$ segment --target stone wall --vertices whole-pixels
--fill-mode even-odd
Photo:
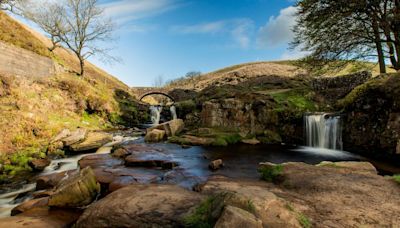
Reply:
[[[0,42],[0,74],[28,77],[48,77],[56,73],[56,67],[53,61],[49,58],[39,55],[27,50],[13,46]]]
[[[329,99],[338,99],[342,98],[352,91],[356,87],[364,83],[372,78],[372,73],[365,71],[361,72],[335,77],[322,77],[312,80],[311,84],[312,88],[320,94],[323,95]]]

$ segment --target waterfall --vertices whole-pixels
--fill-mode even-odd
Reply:
[[[177,117],[176,108],[173,104],[170,108],[171,115],[173,120],[177,119]]]
[[[155,125],[159,124],[160,120],[160,118],[162,110],[162,106],[150,106],[151,120],[153,125]]]
[[[342,138],[342,134],[341,121],[340,116],[327,114],[314,114],[305,116],[305,127],[307,146],[323,148],[337,150],[343,150]]]

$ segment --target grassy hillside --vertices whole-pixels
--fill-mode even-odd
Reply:
[[[120,124],[134,124],[140,117],[137,110],[136,102],[130,92],[129,87],[117,79],[88,62],[85,77],[79,77],[73,72],[78,70],[79,64],[75,56],[65,49],[59,48],[53,52],[47,51],[52,43],[43,36],[16,21],[0,10],[0,41],[28,50],[51,59],[62,67],[65,72],[48,78],[24,78],[11,75],[0,75],[0,177],[2,172],[6,175],[14,174],[21,170],[29,169],[27,162],[30,157],[44,156],[49,140],[63,128],[75,129],[81,127],[94,130],[108,128]]]
[[[307,64],[302,61],[286,61],[255,62],[240,64],[228,67],[192,78],[181,78],[173,81],[166,86],[172,88],[190,89],[201,90],[211,86],[229,84],[237,84],[252,78],[273,75],[285,77],[292,77],[304,74],[312,76],[336,76],[349,74],[361,71],[371,71],[374,77],[375,76],[379,75],[379,66],[375,63],[359,61],[338,61],[322,66],[315,65],[313,67],[309,64]],[[395,71],[387,66],[387,73],[394,73]]]

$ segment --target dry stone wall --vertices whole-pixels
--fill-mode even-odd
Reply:
[[[0,74],[27,77],[48,77],[56,73],[56,66],[54,62],[49,58],[42,56],[27,50],[0,42]]]

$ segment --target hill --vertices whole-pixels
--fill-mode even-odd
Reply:
[[[170,88],[189,89],[194,89],[198,91],[202,90],[210,86],[218,86],[228,84],[235,85],[253,78],[264,76],[272,76],[293,77],[297,75],[305,75],[324,77],[339,76],[364,71],[371,71],[374,77],[375,76],[379,75],[379,66],[376,64],[368,62],[356,61],[337,61],[324,66],[313,67],[300,61],[274,61],[270,62],[251,62],[232,66],[191,78],[180,78],[170,83],[166,86]],[[395,72],[392,68],[387,68],[388,73],[393,73]]]
[[[43,155],[49,140],[56,133],[65,128],[74,129],[80,127],[96,130],[113,127],[118,124],[125,124],[129,125],[136,124],[138,120],[137,104],[130,92],[129,87],[117,79],[92,64],[88,63],[85,77],[79,77],[74,73],[80,66],[74,55],[62,48],[57,48],[53,53],[48,50],[51,44],[47,38],[15,20],[5,13],[0,11],[0,44],[12,51],[12,55],[3,57],[16,62],[25,59],[29,55],[30,62],[26,62],[26,67],[11,70],[19,70],[28,76],[23,76],[5,72],[13,72],[3,66],[0,70],[0,89],[0,170],[6,166],[10,169],[5,172],[14,171],[9,166],[22,167],[26,164],[26,157]],[[35,59],[45,59],[55,66],[54,75],[39,77],[33,73],[29,75],[30,70],[40,67]]]

